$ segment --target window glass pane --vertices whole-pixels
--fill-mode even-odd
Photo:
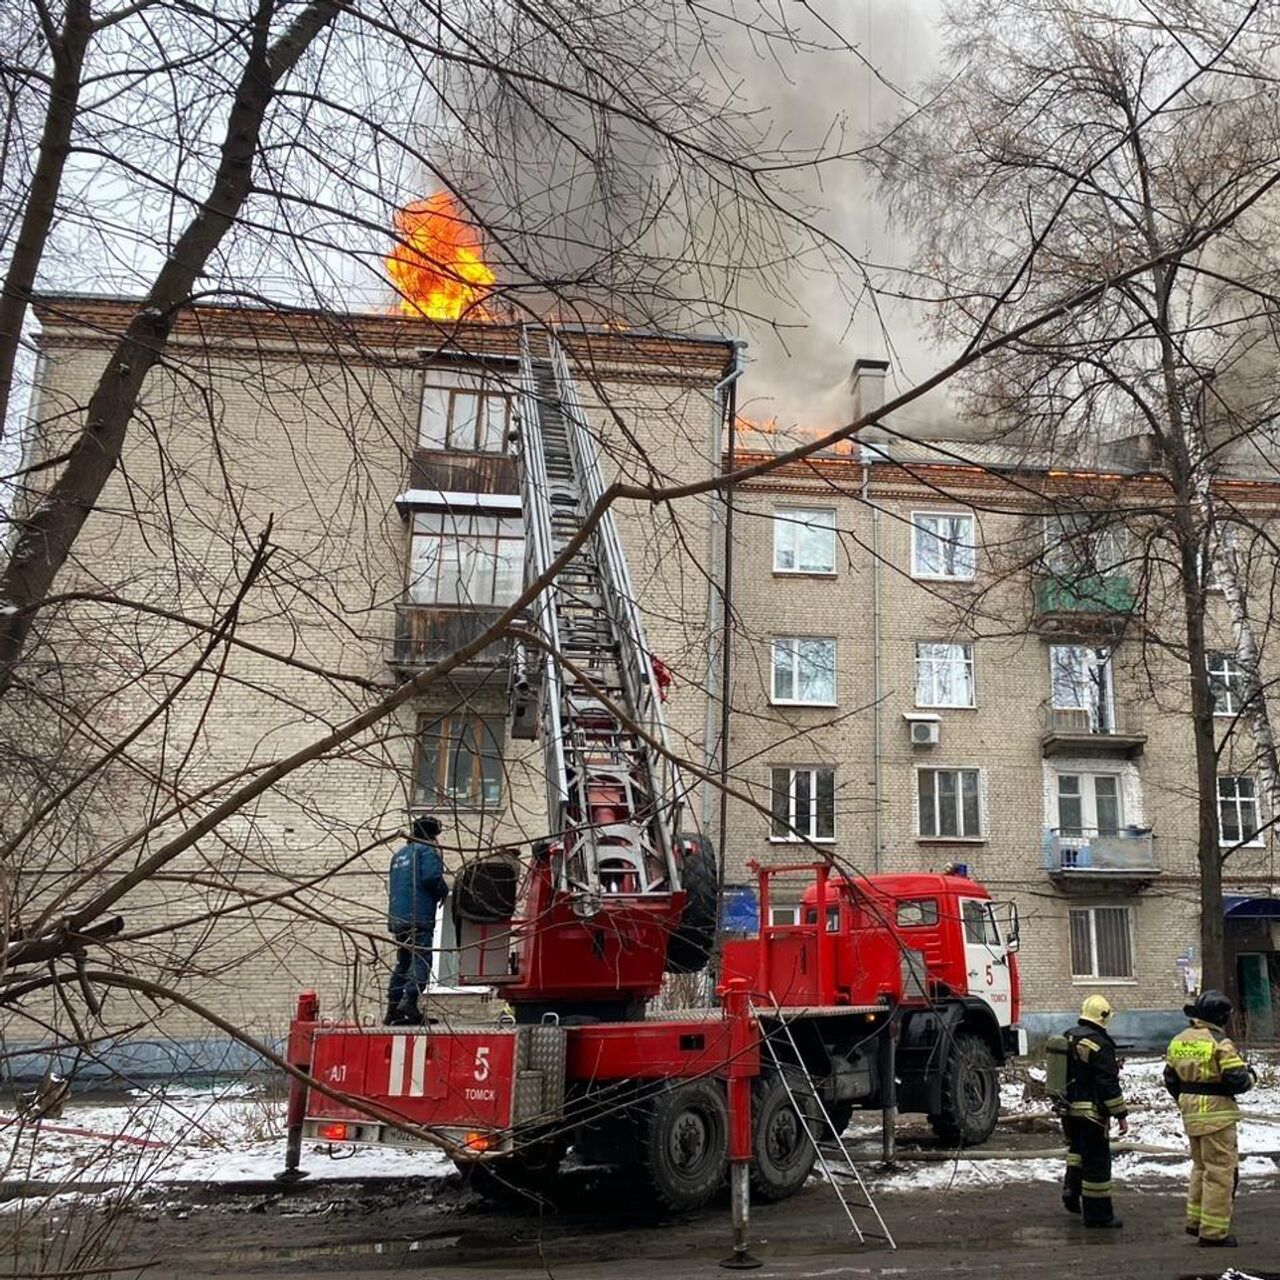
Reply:
[[[966,770],[961,772],[962,790],[962,806],[963,826],[960,834],[968,836],[980,835],[979,776],[977,770]]]
[[[834,511],[805,511],[797,513],[804,522],[797,528],[797,567],[801,572],[818,573],[833,572],[835,567],[835,550]]]
[[[447,425],[449,390],[436,386],[424,386],[419,433],[419,443],[422,447],[432,449],[442,449],[447,447]]]
[[[477,444],[477,432],[480,407],[480,398],[478,394],[470,391],[458,391],[453,394],[450,444],[453,449],[474,450]]]
[[[972,899],[963,899],[962,904],[962,917],[966,944],[981,944],[985,938],[985,923],[981,903]]]
[[[481,419],[479,425],[478,446],[481,450],[497,452],[504,448],[504,442],[508,404],[506,397],[499,395],[487,395],[482,398],[480,409]]]
[[[420,604],[434,603],[438,597],[437,581],[441,547],[439,537],[434,535],[419,535],[412,538],[411,547],[409,597],[412,602]]]
[[[440,603],[458,603],[465,600],[465,574],[467,570],[467,551],[462,541],[452,534],[446,534],[440,539],[439,564],[436,600]]]
[[[1079,775],[1058,775],[1058,825],[1061,834],[1079,837],[1083,832],[1083,810]]]
[[[913,572],[918,575],[939,576],[943,571],[943,564],[941,546],[936,531],[936,522],[933,517],[919,516],[915,518],[915,528],[913,536]]]
[[[479,722],[481,757],[481,799],[486,807],[500,803],[502,787],[502,734],[505,729],[505,721],[495,718],[485,718]]]
[[[1090,910],[1074,910],[1070,911],[1071,968],[1073,976],[1093,977],[1093,963],[1091,943]]]
[[[1118,785],[1118,779],[1112,775],[1096,775],[1093,780],[1095,795],[1097,830],[1100,835],[1111,836],[1118,834],[1120,823],[1120,807]]]
[[[1051,668],[1051,684],[1053,705],[1056,709],[1083,710],[1088,706],[1086,687],[1086,661],[1084,648],[1077,646],[1055,646],[1050,646]]]
[[[445,790],[449,798],[460,804],[472,804],[479,800],[474,783],[475,761],[475,738],[473,726],[468,720],[460,724],[454,741],[450,745],[450,756]]]
[[[776,926],[792,926],[797,924],[799,920],[799,907],[795,904],[770,904],[770,923]]]
[[[897,904],[896,919],[897,926],[906,928],[935,926],[939,917],[937,901],[932,899],[903,900]]]
[[[813,832],[812,791],[811,787],[812,775],[809,770],[796,770],[792,772],[794,826],[801,835],[811,837]]]
[[[938,822],[940,835],[951,836],[960,835],[957,789],[957,773],[949,770],[940,770],[935,773],[938,798]]]
[[[788,769],[776,769],[771,769],[771,834],[776,837],[786,837],[789,833],[789,795],[790,773]]]
[[[795,655],[795,641],[783,639],[773,641],[773,698],[781,700],[795,700],[796,694],[794,671]]]
[[[938,835],[935,806],[934,771],[923,769],[918,771],[919,830],[922,836],[934,836]]]
[[[429,805],[439,803],[440,799],[439,776],[439,750],[442,723],[438,722],[427,726],[420,735],[415,796],[417,803]]]
[[[817,770],[817,820],[816,837],[822,839],[834,838],[834,771],[829,769]]]
[[[1132,964],[1128,908],[1108,908],[1094,908],[1097,951],[1097,976],[1104,978],[1126,978],[1132,976]]]
[[[835,702],[835,642],[830,640],[800,640],[798,644],[798,656],[799,700],[807,702]]]
[[[774,561],[775,569],[782,571],[795,571],[797,567],[796,545],[797,541],[797,528],[790,513],[781,513],[774,518]]]
[[[524,586],[524,543],[521,536],[506,536],[498,539],[494,574],[493,597],[494,603],[508,605],[517,598]],[[508,526],[517,522],[503,521]]]

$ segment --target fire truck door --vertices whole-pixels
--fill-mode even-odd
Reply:
[[[966,964],[969,994],[984,1000],[992,1007],[1000,1026],[1011,1025],[1011,974],[1007,954],[990,900],[967,898],[960,900],[964,935]]]

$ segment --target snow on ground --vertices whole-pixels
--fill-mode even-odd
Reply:
[[[206,1089],[176,1088],[133,1093],[126,1099],[110,1103],[70,1100],[59,1119],[32,1123],[16,1122],[10,1112],[0,1116],[0,1181],[65,1184],[126,1184],[223,1183],[269,1179],[284,1166],[283,1099],[266,1097],[244,1086],[221,1084]],[[304,1147],[303,1166],[315,1175],[404,1178],[443,1175],[453,1167],[442,1154],[390,1148],[359,1148],[346,1158],[333,1159],[324,1145]]]
[[[87,1183],[153,1187],[195,1183],[228,1183],[269,1179],[283,1166],[283,1100],[240,1085],[221,1084],[202,1089],[186,1087],[134,1093],[110,1102],[72,1098],[59,1119],[35,1124],[15,1122],[11,1114],[0,1115],[0,1180],[9,1183],[69,1184],[83,1194]],[[882,1186],[898,1189],[996,1186],[1013,1181],[1058,1181],[1063,1171],[1055,1129],[1028,1134],[1023,1127],[998,1129],[987,1149],[1055,1149],[1052,1158],[903,1160],[893,1173],[863,1165],[864,1176]],[[1117,1156],[1114,1175],[1123,1182],[1185,1180],[1190,1168],[1179,1114],[1162,1087],[1160,1059],[1131,1059],[1124,1071],[1124,1086],[1133,1111],[1128,1141],[1177,1153],[1170,1158],[1141,1152]],[[346,1158],[335,1158],[324,1145],[307,1144],[302,1165],[315,1177],[401,1178],[445,1176],[453,1167],[443,1154],[390,1148],[360,1148]],[[1260,1085],[1241,1100],[1245,1112],[1271,1121],[1246,1119],[1240,1125],[1241,1177],[1246,1180],[1278,1177],[1280,1164],[1267,1153],[1280,1152],[1280,1064],[1273,1060],[1259,1062]],[[1043,1071],[1033,1067],[1012,1070],[1002,1087],[1002,1113],[1007,1117],[1050,1116],[1050,1108],[1032,1082],[1043,1079]],[[855,1119],[854,1133],[869,1138],[878,1126],[878,1115],[868,1113]]]
[[[903,1161],[896,1172],[873,1174],[877,1184],[896,1189],[997,1186],[1012,1181],[1060,1181],[1063,1171],[1062,1158],[1055,1154],[1052,1158],[1004,1160],[967,1159],[921,1162]],[[1131,1109],[1129,1134],[1123,1139],[1112,1129],[1113,1142],[1131,1143],[1183,1154],[1188,1148],[1178,1109],[1162,1085],[1163,1058],[1129,1059],[1122,1074],[1122,1084]],[[1280,1063],[1255,1056],[1254,1063],[1259,1075],[1259,1084],[1239,1101],[1246,1118],[1239,1125],[1240,1175],[1243,1182],[1280,1177],[1280,1162],[1269,1154],[1280,1152]],[[1119,1154],[1113,1162],[1113,1177],[1124,1184],[1138,1181],[1185,1182],[1191,1170],[1189,1156],[1170,1158],[1149,1151]],[[1052,1115],[1049,1103],[1021,1079],[1007,1077],[1000,1092],[1003,1116]],[[1006,1150],[1010,1145],[998,1129],[987,1147]],[[1054,1133],[1037,1134],[1035,1148],[1055,1146]],[[1035,1083],[1044,1081],[1044,1069],[1033,1067],[1025,1072]]]

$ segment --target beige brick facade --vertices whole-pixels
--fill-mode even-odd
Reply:
[[[936,869],[956,860],[1022,911],[1024,993],[1030,1009],[1066,1009],[1081,993],[1070,967],[1069,909],[1095,905],[1131,908],[1133,977],[1101,986],[1121,1006],[1162,1009],[1178,1001],[1178,957],[1197,941],[1192,754],[1180,686],[1171,660],[1153,672],[1151,648],[1123,638],[1115,655],[1116,706],[1140,710],[1145,746],[1135,758],[1046,759],[1043,746],[1050,689],[1047,642],[1029,629],[1030,581],[1002,563],[1027,521],[1014,486],[955,467],[921,473],[847,456],[789,468],[749,484],[735,494],[730,771],[734,788],[755,801],[730,800],[725,878],[745,884],[751,859],[807,857],[804,847],[770,839],[770,768],[816,766],[835,769],[835,840],[825,848],[858,871]],[[273,554],[246,598],[234,645],[201,659],[204,633],[170,617],[85,604],[48,627],[35,654],[83,667],[87,687],[117,690],[91,710],[95,733],[134,727],[191,668],[200,671],[95,787],[50,854],[27,855],[24,886],[39,899],[52,869],[144,827],[148,834],[96,881],[121,873],[254,770],[305,747],[394,687],[388,659],[408,568],[410,525],[394,501],[433,460],[416,447],[424,367],[442,358],[511,355],[514,333],[484,326],[444,335],[414,322],[342,316],[332,323],[209,310],[180,327],[164,369],[150,380],[125,457],[59,588],[108,591],[213,625],[229,605],[269,519]],[[125,904],[126,927],[156,977],[259,1034],[279,1034],[298,989],[316,987],[327,1011],[376,1017],[389,952],[383,933],[383,866],[415,797],[414,762],[418,726],[443,714],[503,718],[506,671],[439,685],[377,726],[288,776]],[[567,339],[590,420],[607,448],[606,477],[655,488],[707,478],[721,465],[718,387],[732,355],[726,343],[674,343],[601,335]],[[677,676],[669,707],[675,749],[699,769],[707,763],[706,724],[717,720],[718,637],[708,617],[718,575],[720,499],[712,493],[668,503],[622,502],[617,516],[652,647]],[[1127,823],[1153,827],[1160,875],[1064,887],[1045,871],[1043,845],[1061,771],[1115,774]],[[42,366],[33,457],[51,455],[79,422],[123,308],[65,301],[42,306]],[[501,801],[487,810],[444,813],[449,861],[540,837],[546,829],[539,746],[505,742]],[[903,713],[916,713],[916,642],[972,642],[976,706],[937,709],[938,745],[912,747]],[[924,581],[912,576],[912,513],[977,509],[979,551],[973,582]],[[834,638],[837,656],[835,706],[778,706],[770,698],[773,637]],[[917,769],[978,770],[982,829],[972,841],[920,837]],[[774,570],[775,516],[791,507],[832,509],[839,536],[832,574],[782,573]],[[1260,850],[1233,858],[1230,878],[1248,893],[1269,892],[1271,836]],[[685,821],[715,829],[715,794],[693,784]],[[112,996],[116,1024],[135,1020],[134,1001]],[[197,1018],[168,1018],[171,1035],[198,1035]],[[92,618],[111,618],[108,643],[95,645]],[[456,459],[463,473],[485,460]]]

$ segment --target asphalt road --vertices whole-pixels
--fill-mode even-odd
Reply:
[[[316,1180],[288,1193],[270,1187],[197,1191],[185,1201],[135,1205],[115,1218],[95,1254],[117,1276],[139,1275],[154,1280],[342,1277],[347,1280],[426,1272],[433,1280],[552,1277],[556,1280],[672,1280],[723,1275],[717,1263],[730,1251],[729,1215],[724,1204],[678,1219],[656,1215],[627,1187],[583,1173],[568,1183],[558,1211],[514,1211],[487,1204],[456,1185],[404,1184],[398,1188]],[[1060,1208],[1055,1187],[1021,1183],[976,1191],[901,1191],[877,1197],[900,1248],[891,1252],[880,1242],[856,1243],[829,1186],[812,1182],[801,1195],[781,1204],[754,1209],[753,1248],[764,1264],[756,1277],[1046,1277],[1096,1280],[1179,1280],[1183,1277],[1220,1277],[1232,1266],[1249,1275],[1280,1280],[1280,1188],[1242,1189],[1237,1215],[1240,1249],[1201,1250],[1183,1234],[1181,1188],[1160,1184],[1121,1188],[1118,1202],[1127,1226],[1115,1232],[1086,1231]],[[46,1225],[49,1244],[40,1257],[14,1258],[15,1274],[52,1273],[80,1262],[70,1240],[94,1227],[95,1217],[82,1211]]]

